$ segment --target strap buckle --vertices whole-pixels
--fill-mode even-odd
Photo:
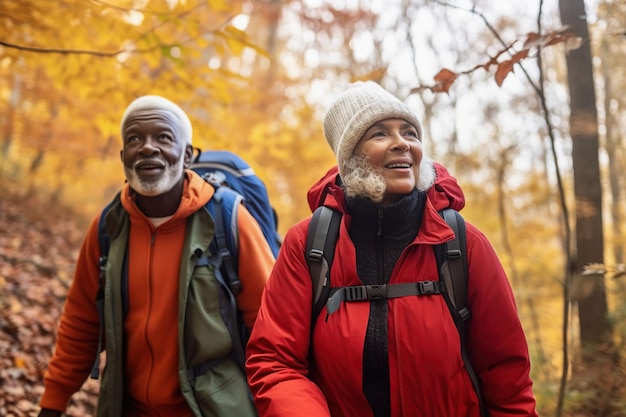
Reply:
[[[417,284],[421,295],[430,295],[435,294],[437,293],[437,289],[435,287],[435,282],[433,281],[418,281]]]
[[[371,300],[380,299],[384,299],[388,298],[387,289],[387,285],[385,284],[381,284],[383,285],[372,285],[366,286],[367,294],[367,298]]]
[[[345,301],[360,301],[380,299],[384,299],[388,298],[387,287],[386,283],[381,285],[365,285],[357,286],[345,287]]]

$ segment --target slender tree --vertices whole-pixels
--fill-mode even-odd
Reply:
[[[570,132],[572,139],[572,150],[576,207],[576,259],[574,267],[577,272],[581,272],[584,266],[593,263],[603,263],[602,198],[598,151],[599,150],[598,125],[589,36],[583,0],[559,0],[559,7],[562,23],[569,26],[583,41],[581,47],[568,52],[566,59],[570,97]],[[595,280],[590,290],[577,294],[581,344],[584,359],[595,354],[598,346],[604,346],[611,341],[611,328],[607,316],[608,310],[603,275],[596,275],[589,278]]]
[[[583,40],[581,47],[568,52],[566,59],[570,100],[570,132],[572,140],[572,149],[575,203],[576,207],[575,260],[572,265],[577,282],[574,286],[577,290],[571,299],[577,302],[580,331],[580,354],[573,363],[573,380],[571,386],[574,390],[591,389],[584,400],[570,405],[576,415],[600,417],[620,415],[621,409],[615,398],[621,383],[619,368],[616,361],[618,359],[612,338],[612,329],[609,319],[604,273],[582,275],[585,265],[604,263],[601,181],[599,163],[599,135],[590,41],[585,9],[584,0],[559,0],[559,9],[562,22]]]

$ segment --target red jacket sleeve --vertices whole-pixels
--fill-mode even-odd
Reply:
[[[330,416],[326,400],[317,386],[308,377],[308,354],[310,333],[312,284],[304,257],[304,243],[298,236],[306,236],[307,224],[300,223],[289,230],[285,238],[275,266],[265,290],[257,319],[247,349],[247,367],[249,383],[255,396],[255,403],[261,417],[289,417],[293,416],[306,417],[326,417]]]
[[[486,407],[491,417],[500,417],[521,416],[536,417],[536,405],[532,390],[532,382],[530,378],[530,361],[526,338],[519,318],[514,295],[504,270],[493,248],[485,236],[472,225],[467,224],[468,282],[468,305],[472,314],[468,329],[468,352],[473,367],[481,383],[481,390]]]

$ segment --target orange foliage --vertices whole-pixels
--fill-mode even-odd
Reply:
[[[514,44],[507,47],[497,53],[495,57],[490,58],[486,63],[477,65],[469,70],[457,73],[447,69],[443,69],[437,73],[434,78],[435,84],[430,86],[420,86],[412,89],[410,93],[417,93],[425,90],[429,90],[435,93],[443,92],[447,93],[459,75],[467,75],[476,71],[476,70],[483,69],[488,72],[492,66],[496,66],[495,79],[498,86],[501,86],[505,79],[514,69],[515,65],[527,58],[533,49],[535,49],[564,43],[568,50],[574,49],[580,46],[580,38],[576,36],[566,28],[540,35],[535,33],[528,33],[526,41],[523,44],[522,49],[516,52],[512,52]],[[510,59],[498,60],[506,53],[512,54]]]
[[[44,191],[60,201],[68,202],[87,216],[93,216],[124,182],[119,156],[119,120],[126,105],[135,97],[145,94],[160,94],[180,104],[189,114],[194,127],[194,145],[201,148],[225,148],[241,154],[267,184],[280,217],[283,229],[308,213],[304,191],[332,162],[332,156],[321,136],[321,124],[303,129],[314,117],[312,108],[304,102],[297,103],[287,98],[288,79],[279,74],[273,81],[271,58],[263,44],[267,38],[233,26],[233,18],[241,12],[241,2],[220,0],[170,2],[163,0],[151,0],[139,9],[132,0],[100,2],[79,2],[60,0],[52,7],[37,0],[5,0],[0,3],[0,112],[8,116],[0,124],[4,164],[0,166],[0,174],[15,176],[28,189]],[[256,8],[271,7],[260,3]],[[299,196],[297,201],[286,195]]]

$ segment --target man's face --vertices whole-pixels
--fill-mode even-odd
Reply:
[[[151,110],[137,110],[128,116],[122,128],[123,144],[121,154],[125,175],[130,187],[138,193],[145,196],[155,196],[168,192],[182,179],[184,170],[189,161],[191,153],[191,148],[182,137],[182,133],[179,120],[173,113],[165,110]]]

